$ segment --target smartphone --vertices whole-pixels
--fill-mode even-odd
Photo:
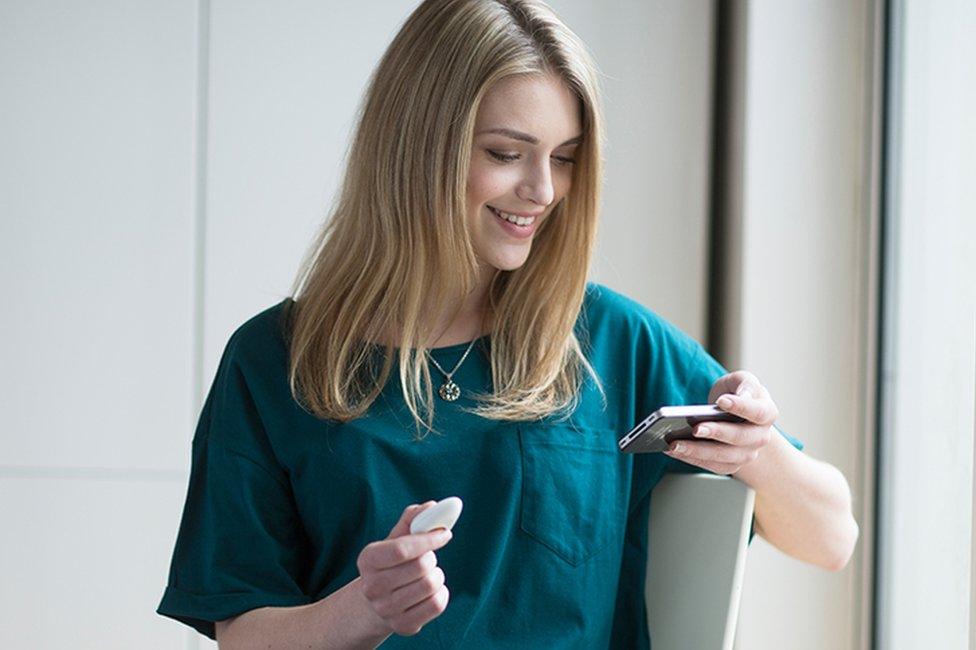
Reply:
[[[695,427],[702,422],[730,422],[737,423],[746,422],[740,416],[724,411],[714,404],[704,405],[674,406],[662,407],[652,413],[618,441],[620,451],[626,453],[645,453],[666,451],[673,440],[695,438],[692,434]]]

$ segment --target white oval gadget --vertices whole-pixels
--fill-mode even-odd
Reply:
[[[447,497],[416,516],[412,521],[410,527],[410,533],[414,534],[427,532],[440,528],[451,530],[461,514],[463,503],[459,497]]]

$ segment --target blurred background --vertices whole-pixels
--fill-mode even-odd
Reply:
[[[782,413],[780,425],[806,443],[806,453],[840,467],[850,482],[862,537],[850,565],[834,574],[792,560],[757,537],[749,552],[738,632],[739,649],[974,648],[973,469],[976,403],[976,4],[969,0],[550,0],[551,5],[591,48],[604,75],[609,141],[600,241],[593,278],[640,300],[701,341],[728,367],[750,369],[768,386]],[[199,411],[228,335],[243,321],[287,296],[302,255],[322,221],[338,184],[355,111],[371,71],[399,26],[417,4],[414,0],[239,2],[221,0],[0,0],[0,378],[0,574],[0,646],[7,648],[211,648],[217,645],[154,611],[162,595],[187,487],[191,439]]]

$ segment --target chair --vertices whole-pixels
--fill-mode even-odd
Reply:
[[[730,477],[711,474],[666,474],[652,492],[648,542],[648,557],[645,590],[648,623],[653,650],[732,650],[743,575],[756,492],[743,483]]]

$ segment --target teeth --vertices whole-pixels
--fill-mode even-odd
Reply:
[[[489,206],[494,213],[509,222],[521,226],[531,225],[535,221],[535,217],[521,217],[500,211]]]

